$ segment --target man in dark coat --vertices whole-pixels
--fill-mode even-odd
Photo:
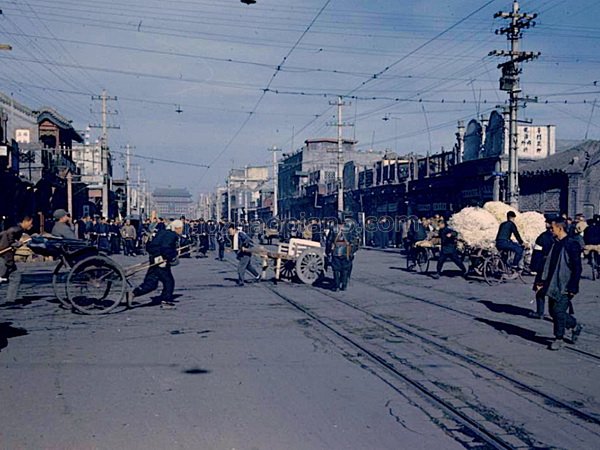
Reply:
[[[462,272],[462,276],[466,276],[467,270],[459,256],[457,248],[458,233],[450,228],[446,227],[445,222],[440,220],[439,225],[439,237],[441,241],[441,246],[440,253],[437,265],[437,272],[433,277],[438,279],[441,275],[445,261],[449,259],[457,265]]]
[[[97,243],[99,250],[103,251],[110,254],[111,250],[109,238],[109,230],[110,232],[109,226],[105,217],[101,217],[99,221],[96,223],[94,231],[98,239]]]
[[[536,293],[536,311],[531,311],[528,316],[537,319],[542,319],[544,315],[545,303],[545,295],[543,290],[535,288],[542,282],[542,279],[545,263],[555,241],[551,227],[552,217],[546,217],[546,230],[537,237],[531,259],[530,268],[531,271],[536,273],[533,289]]]
[[[149,260],[150,266],[141,285],[134,289],[133,293],[134,297],[139,297],[153,291],[158,287],[158,282],[162,283],[163,287],[160,297],[161,303],[161,307],[165,309],[172,309],[176,307],[173,301],[173,293],[175,285],[175,281],[170,268],[178,263],[178,245],[179,237],[183,231],[183,223],[179,220],[175,220],[169,225],[169,229],[165,229],[158,232],[156,236],[149,242],[146,248],[149,255]]]
[[[206,223],[202,217],[198,223],[196,232],[198,237],[198,246],[197,250],[199,255],[198,257],[206,258],[208,249],[208,227]]]
[[[572,300],[579,290],[579,283],[582,270],[580,245],[572,238],[568,237],[568,225],[564,220],[557,218],[551,222],[552,232],[556,240],[547,258],[541,280],[537,286],[548,297],[550,313],[554,323],[554,331],[555,339],[548,348],[552,350],[560,350],[563,345],[564,334],[567,329],[571,329],[571,343],[576,342],[582,328],[569,312]]]
[[[226,242],[228,238],[227,228],[222,220],[220,220],[216,227],[216,233],[215,231],[216,242],[218,246],[218,260],[223,262],[224,257]]]
[[[507,220],[500,225],[496,238],[496,248],[500,251],[509,251],[514,252],[515,255],[511,265],[515,268],[520,267],[520,263],[523,256],[523,241],[515,223],[516,213],[512,211],[507,212]],[[511,239],[513,235],[519,244],[514,243]]]

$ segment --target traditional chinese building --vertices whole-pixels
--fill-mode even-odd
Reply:
[[[520,209],[525,211],[533,210],[545,213],[566,213],[572,217],[579,212],[589,217],[600,212],[600,141],[587,141],[570,149],[554,154],[543,160],[523,164],[520,169]]]

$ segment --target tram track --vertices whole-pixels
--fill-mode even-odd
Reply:
[[[270,292],[321,326],[332,335],[353,348],[387,374],[393,377],[403,384],[412,387],[415,393],[451,418],[465,430],[478,438],[486,448],[504,449],[509,448],[530,448],[538,445],[531,440],[524,429],[515,436],[515,427],[501,422],[502,417],[498,418],[500,423],[495,423],[493,411],[490,419],[485,413],[487,408],[485,405],[455,407],[452,399],[448,400],[446,392],[440,391],[435,392],[419,380],[404,373],[395,366],[403,367],[408,362],[388,352],[370,349],[358,340],[365,338],[344,330],[338,323],[328,323],[332,318],[319,315],[298,301],[281,292],[277,284],[271,285],[261,282],[260,287]],[[574,405],[550,395],[472,357],[438,342],[433,335],[424,336],[422,330],[417,331],[374,312],[339,298],[333,294],[311,286],[308,288],[352,309],[368,317],[373,323],[384,324],[388,330],[388,338],[395,338],[402,335],[415,339],[436,352],[498,378],[518,391],[525,393],[538,400],[526,399],[539,405],[540,399],[542,404],[564,412],[560,415],[565,420],[564,414],[572,418],[571,423],[577,423],[589,433],[600,437],[600,431],[588,429],[600,425],[600,418],[586,412]],[[359,282],[393,294],[427,302],[434,306],[473,318],[478,316],[460,310],[415,296],[402,293],[363,281]],[[401,387],[376,374],[383,381],[398,393],[403,394]],[[484,416],[483,422],[472,417],[481,411]],[[599,357],[581,350],[581,354],[585,354],[594,359]],[[446,430],[449,435],[463,444],[462,442]],[[390,332],[389,327],[400,334]],[[361,364],[362,368],[373,370]],[[492,425],[486,427],[486,421]],[[503,436],[510,436],[506,440]]]
[[[319,291],[322,294],[335,301],[360,312],[370,317],[374,320],[381,322],[404,334],[417,339],[429,346],[433,347],[445,354],[481,369],[510,383],[520,389],[535,395],[543,399],[550,404],[568,411],[572,415],[589,423],[600,426],[600,418],[587,413],[573,405],[543,392],[501,371],[481,362],[476,360],[472,357],[438,342],[432,336],[428,337],[408,327],[390,319],[361,307],[351,302],[339,298],[329,293]],[[311,289],[318,291],[315,287]]]
[[[381,286],[381,285],[367,281],[362,278],[353,277],[351,280],[371,287],[387,293],[417,301],[439,308],[444,309],[471,319],[480,319],[480,316],[467,311],[443,304],[421,297],[403,292],[399,292],[393,289]],[[600,355],[580,349],[570,344],[568,344],[563,347],[569,351],[588,358],[596,363],[600,362]],[[451,293],[455,297],[459,297],[471,302],[473,301],[468,298]],[[412,284],[408,285],[412,287],[424,289],[423,287]],[[445,292],[435,289],[431,289],[439,293],[443,293]]]
[[[480,439],[482,444],[487,448],[502,449],[514,449],[519,447],[497,435],[494,431],[490,430],[464,412],[420,382],[401,372],[385,357],[362,344],[349,333],[344,332],[338,327],[328,323],[326,319],[316,314],[295,300],[284,294],[274,287],[263,285],[261,286],[308,317],[335,336],[358,351],[366,358],[389,374],[397,378],[415,390],[422,396],[437,407],[472,434]],[[398,392],[402,393],[402,388],[389,381],[384,380],[391,387]]]

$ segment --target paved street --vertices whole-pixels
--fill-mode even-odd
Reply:
[[[542,448],[591,449],[600,438],[600,413],[599,286],[590,280],[585,266],[580,295],[575,300],[576,315],[585,326],[579,342],[556,353],[545,349],[553,334],[551,321],[526,318],[532,296],[531,286],[516,281],[492,288],[477,280],[466,281],[451,272],[440,280],[406,271],[404,258],[395,251],[361,250],[358,254],[349,291],[332,293],[325,282],[313,288],[302,284],[264,282],[236,288],[234,260],[185,259],[174,269],[179,303],[175,311],[144,303],[104,316],[82,316],[60,308],[53,299],[49,276],[52,264],[26,264],[22,301],[0,304],[0,449],[363,449]],[[126,266],[143,260],[115,258]]]

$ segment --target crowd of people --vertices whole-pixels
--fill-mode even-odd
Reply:
[[[54,212],[51,234],[57,238],[86,240],[100,252],[129,256],[148,255],[149,267],[143,282],[132,293],[135,298],[156,290],[162,283],[162,292],[158,298],[165,309],[174,307],[173,293],[175,284],[171,269],[181,257],[193,255],[202,258],[208,257],[208,252],[214,251],[218,260],[224,260],[226,246],[230,247],[238,261],[237,286],[246,286],[245,273],[249,271],[255,283],[261,280],[261,275],[252,263],[253,250],[269,233],[268,225],[250,223],[228,224],[222,221],[187,220],[184,216],[174,221],[156,217],[142,221],[121,220],[108,220],[103,217],[84,217],[74,222],[66,210],[60,209]],[[466,278],[469,273],[459,249],[459,233],[449,227],[445,219],[438,215],[430,218],[407,218],[397,226],[390,228],[387,217],[367,225],[366,232],[360,233],[356,223],[350,220],[316,219],[305,221],[284,221],[276,231],[279,239],[301,238],[319,242],[326,256],[326,266],[331,266],[333,273],[333,291],[346,290],[351,275],[355,253],[361,245],[388,246],[393,236],[396,245],[403,248],[408,258],[419,244],[426,242],[439,249],[436,268],[433,278],[440,278],[446,261],[452,261]],[[582,331],[574,316],[572,299],[578,294],[583,258],[594,258],[600,267],[600,215],[588,220],[580,213],[574,219],[564,216],[546,216],[546,230],[536,240],[527,270],[535,276],[534,284],[536,310],[529,315],[533,318],[543,319],[546,301],[554,324],[555,340],[549,348],[556,350],[562,346],[566,330],[571,329],[571,341],[575,342]],[[25,217],[18,224],[0,233],[0,283],[9,281],[9,297],[15,297],[20,279],[13,254],[23,235],[33,229],[32,217]],[[523,270],[523,240],[515,223],[516,213],[509,211],[504,222],[499,226],[495,242],[498,251],[511,253],[513,257],[508,261],[516,272]]]

